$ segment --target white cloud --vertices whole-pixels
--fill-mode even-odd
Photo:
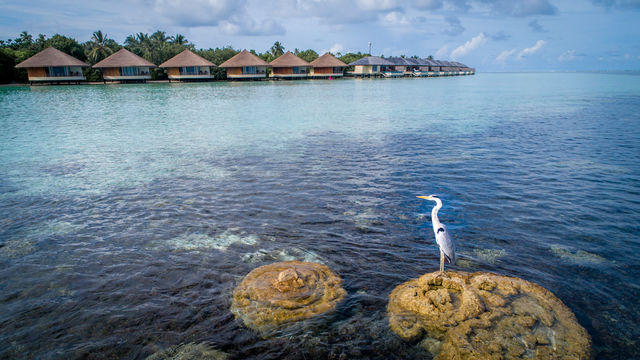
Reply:
[[[286,31],[280,24],[271,19],[269,19],[258,22],[246,16],[234,17],[226,21],[224,21],[219,24],[219,28],[223,33],[231,35],[259,36],[278,35],[284,35]]]
[[[452,51],[450,57],[455,60],[456,59],[467,54],[483,45],[487,42],[487,38],[484,33],[480,33],[464,44],[458,47]]]
[[[344,45],[337,43],[333,45],[329,51],[330,52],[333,54],[340,53],[344,52],[345,50],[345,49]]]
[[[409,22],[405,15],[397,11],[392,11],[381,17],[381,19],[384,24],[391,25],[405,25],[409,24]]]
[[[436,51],[435,56],[436,58],[440,59],[446,57],[449,51],[449,46],[447,45],[443,45],[441,48]]]
[[[570,61],[575,59],[575,50],[569,50],[562,54],[558,57],[558,61],[562,62],[566,61]]]
[[[527,48],[526,48],[519,52],[518,57],[519,60],[525,56],[533,54],[540,50],[546,43],[544,40],[538,40],[534,46]]]
[[[404,7],[396,0],[280,0],[274,5],[272,10],[286,17],[312,17],[324,19],[328,22],[335,24],[350,24],[376,21],[382,18],[391,12],[397,12],[404,13]]]
[[[355,2],[358,8],[363,10],[378,11],[386,11],[391,10],[398,7],[398,3],[394,0],[356,0]],[[347,9],[344,10],[348,11]]]
[[[514,49],[502,51],[496,58],[496,62],[504,64],[509,57],[513,55],[516,51],[515,47]]]
[[[246,0],[152,0],[150,4],[151,10],[177,25],[190,27],[195,26],[214,26],[234,15],[244,13],[245,11]]]

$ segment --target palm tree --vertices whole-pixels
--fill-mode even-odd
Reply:
[[[276,41],[273,45],[270,50],[272,57],[276,58],[284,54],[284,50],[285,50],[284,46],[278,41]]]
[[[94,33],[89,43],[89,47],[86,54],[90,62],[95,63],[107,57],[113,53],[115,49],[113,49],[112,44],[112,40],[107,38],[107,35],[102,33],[100,29]]]
[[[188,41],[184,36],[180,34],[177,34],[171,38],[171,43],[174,44],[181,45],[185,45],[189,42]]]
[[[149,35],[141,32],[135,35],[135,41],[136,48],[139,54],[138,55],[152,62],[153,48]]]

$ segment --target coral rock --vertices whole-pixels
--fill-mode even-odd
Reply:
[[[589,359],[591,355],[591,340],[586,330],[579,325],[573,313],[549,291],[537,285],[521,279],[487,273],[470,273],[446,272],[444,274],[429,273],[396,287],[391,294],[387,310],[391,329],[405,341],[420,341],[420,345],[436,355],[435,359]]]
[[[341,279],[328,268],[322,264],[296,261],[289,261],[266,265],[255,269],[248,274],[234,291],[231,311],[237,318],[241,318],[247,327],[260,332],[267,332],[284,323],[306,319],[333,309],[346,296],[346,292],[341,286]]]

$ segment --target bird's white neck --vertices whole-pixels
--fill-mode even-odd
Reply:
[[[440,199],[435,198],[433,199],[436,203],[437,204],[433,207],[431,215],[432,219],[432,224],[435,232],[436,231],[437,233],[437,229],[440,227],[440,223],[438,217],[438,212],[441,207],[442,207],[442,203]]]

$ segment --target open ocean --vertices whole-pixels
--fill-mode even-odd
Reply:
[[[431,202],[414,198],[418,195],[438,194],[445,202],[439,216],[457,242],[459,264],[448,268],[464,271],[487,271],[524,278],[548,288],[568,306],[591,335],[597,359],[631,359],[640,357],[640,76],[631,74],[564,73],[481,74],[447,78],[269,82],[25,87],[0,87],[0,359],[144,358],[167,347],[183,343],[204,344],[230,354],[233,359],[304,359],[317,358],[380,359],[429,358],[423,349],[403,342],[389,330],[385,312],[388,296],[395,286],[440,267],[430,220]],[[262,265],[292,259],[321,262],[341,276],[348,295],[335,312],[287,326],[267,340],[247,328],[229,312],[232,290],[250,270]]]

